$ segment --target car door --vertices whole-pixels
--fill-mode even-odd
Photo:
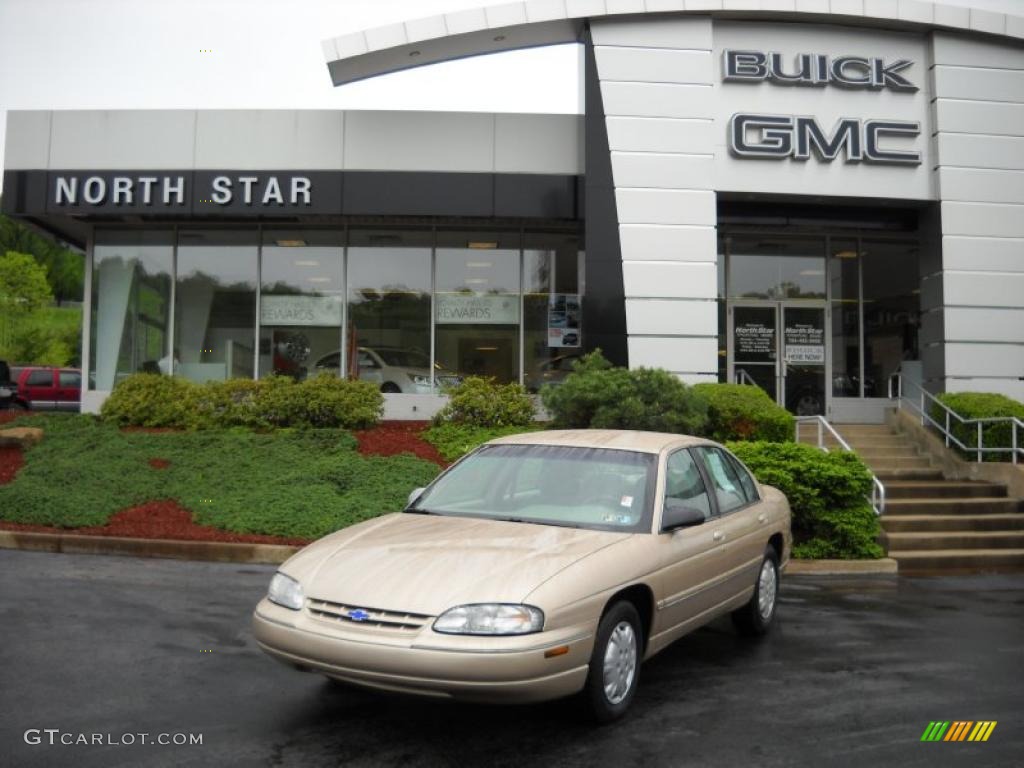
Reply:
[[[21,390],[22,396],[29,404],[32,409],[43,410],[55,408],[55,371],[51,369],[31,369],[23,373],[24,378]]]
[[[358,367],[358,379],[372,382],[379,384],[383,382],[382,367],[375,355],[371,354],[368,350],[360,348],[358,351],[357,361]]]
[[[723,600],[730,600],[752,587],[767,543],[767,517],[762,509],[755,485],[738,460],[721,447],[703,444],[694,448],[708,484],[712,490],[720,515],[716,528],[721,535],[721,564],[724,588],[720,594]]]
[[[717,515],[714,500],[708,492],[704,478],[689,450],[684,448],[669,454],[664,463],[664,492],[658,516],[659,531],[666,499],[676,499],[705,513],[706,521],[701,524],[658,533],[659,569],[656,576],[658,605],[656,633],[670,633],[663,641],[668,642],[695,625],[723,599],[719,575],[721,560]]]
[[[81,380],[80,372],[73,370],[62,370],[58,372],[57,403],[57,407],[62,410],[69,411],[78,411],[80,402]]]

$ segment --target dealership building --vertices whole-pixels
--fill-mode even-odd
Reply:
[[[2,211],[85,249],[87,272],[83,337],[84,410],[96,410],[118,381],[136,371],[171,373],[198,381],[331,372],[380,382],[389,418],[425,418],[440,406],[442,387],[472,373],[523,383],[531,390],[561,379],[579,354],[598,347],[615,363],[668,369],[685,380],[756,383],[792,411],[845,422],[882,420],[889,378],[896,370],[936,391],[993,391],[1024,398],[1024,16],[996,11],[1015,3],[943,0],[532,0],[446,14],[326,40],[322,47],[335,85],[460,57],[545,45],[580,43],[584,115],[302,110],[18,111],[8,113]]]

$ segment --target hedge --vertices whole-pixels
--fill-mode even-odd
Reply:
[[[1000,394],[990,393],[962,392],[938,394],[937,399],[965,419],[973,419],[1014,416],[1024,422],[1024,403]],[[997,423],[983,426],[983,446],[988,447],[1012,448],[1012,425],[1008,423]],[[977,424],[961,424],[951,417],[950,422],[953,434],[967,446],[977,446],[978,437]],[[983,461],[1009,461],[1013,458],[1010,451],[999,453],[983,453]],[[937,405],[933,405],[931,415],[940,424],[945,424],[945,412]],[[1017,427],[1018,447],[1024,447],[1024,429]],[[972,459],[977,456],[976,451],[960,451]]]
[[[534,404],[522,385],[516,383],[498,384],[491,378],[473,376],[465,378],[459,385],[446,390],[450,400],[434,417],[434,424],[453,423],[485,428],[523,427],[532,423],[534,415]]]
[[[776,403],[764,390],[757,386],[721,383],[702,383],[694,386],[694,391],[707,402],[708,414],[708,423],[703,435],[720,442],[735,440],[762,440],[778,442],[794,441],[795,418],[786,409]]]
[[[118,383],[101,408],[101,418],[120,426],[165,427],[184,429],[203,429],[229,427],[269,428],[296,427],[359,429],[374,426],[383,414],[383,398],[374,383],[341,379],[326,373],[297,383],[290,378],[273,376],[258,380],[228,380],[197,384],[182,378],[140,372]]]
[[[870,493],[872,483],[870,472],[855,454],[841,451],[825,452],[813,446],[795,443],[748,442],[736,441],[728,444],[729,448],[747,465],[761,483],[776,487],[786,495],[793,513],[794,556],[800,558],[831,558],[850,559],[883,557],[884,551],[877,541],[880,534],[879,520],[865,497]]]

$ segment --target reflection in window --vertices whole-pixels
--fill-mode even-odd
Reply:
[[[723,452],[711,446],[699,446],[694,450],[698,452],[715,492],[719,513],[723,514],[748,503],[744,487],[736,473],[736,469],[727,459]]]
[[[436,256],[435,292],[436,337],[435,356],[439,365],[458,374],[492,377],[500,383],[519,382],[520,262],[520,233],[448,231],[438,233]]]
[[[572,234],[528,234],[524,235],[523,269],[524,281],[523,314],[524,346],[524,383],[528,391],[537,392],[545,383],[559,384],[571,372],[573,363],[582,353],[582,272],[583,256],[578,235]]]
[[[301,379],[322,371],[340,375],[341,330],[344,298],[341,236],[332,232],[318,231],[272,231],[264,233],[261,272],[262,289],[260,301],[260,376],[275,374]]]
[[[887,379],[897,369],[902,361],[918,359],[918,332],[920,324],[919,296],[920,290],[918,247],[916,243],[874,241],[864,240],[862,244],[863,256],[863,299],[865,397],[887,397]]]
[[[254,340],[256,321],[257,240],[255,231],[180,231],[179,238],[176,304],[175,373],[197,382],[235,378],[252,378],[254,371]]]
[[[95,390],[108,391],[125,376],[137,372],[170,373],[169,326],[172,266],[173,262],[173,233],[157,231],[142,232],[136,231],[107,232],[100,230],[96,235],[93,254],[91,340],[89,367],[95,374]]]
[[[830,246],[829,277],[831,284],[831,311],[833,397],[861,397],[860,365],[859,284],[860,254],[855,240],[831,239]]]
[[[349,235],[348,264],[349,301],[348,370],[350,376],[378,384],[384,393],[431,393],[430,366],[431,247],[433,239],[432,232],[392,230],[352,230]],[[321,361],[324,366],[336,365],[332,358]],[[444,371],[437,370],[438,378],[442,377]]]
[[[826,294],[825,275],[825,263],[822,238],[804,239],[796,238],[732,236],[726,239],[730,247],[728,289],[731,298],[770,299],[824,299]]]

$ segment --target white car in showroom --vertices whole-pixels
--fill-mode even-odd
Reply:
[[[358,358],[358,379],[365,381],[376,382],[383,393],[428,394],[432,392],[430,378],[430,361],[427,355],[421,352],[395,347],[361,347],[357,348]],[[435,368],[435,383],[438,388],[457,386],[461,381],[461,376],[446,371],[438,364]],[[337,372],[340,367],[340,352],[333,352],[319,359],[315,366],[317,372]]]

